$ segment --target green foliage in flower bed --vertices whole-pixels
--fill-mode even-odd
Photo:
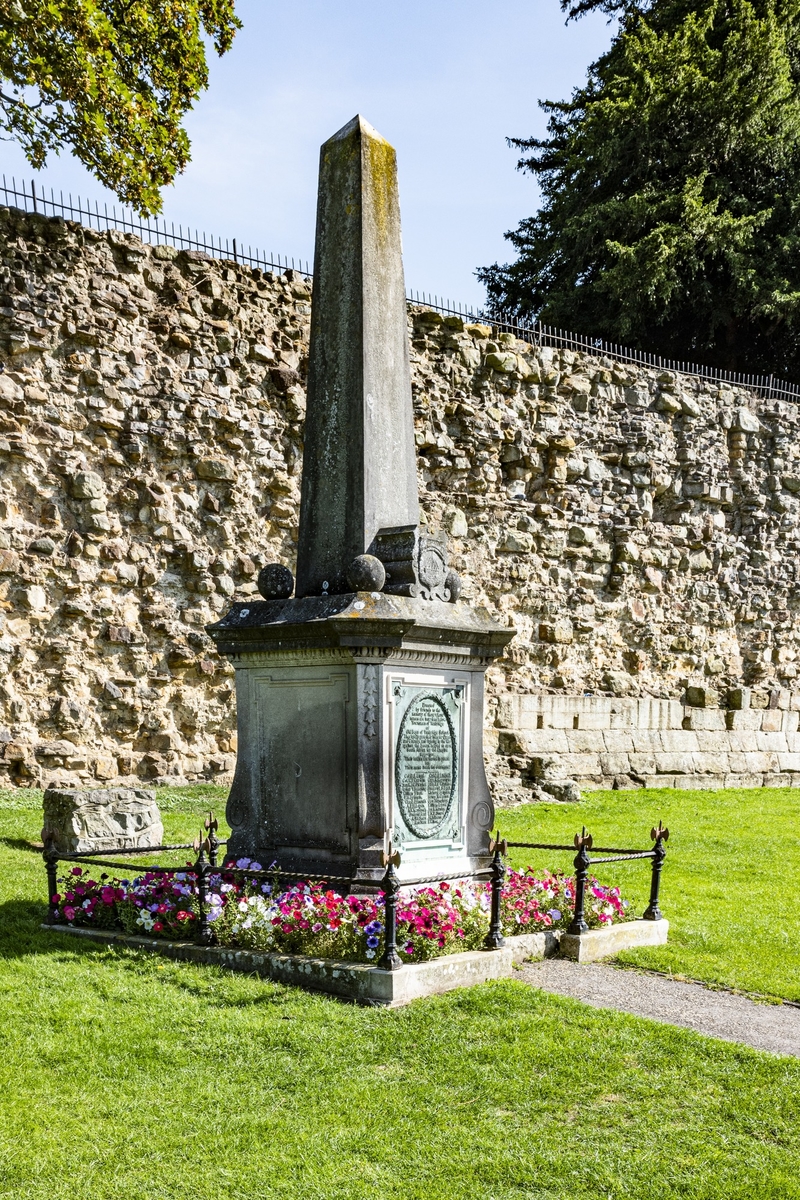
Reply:
[[[288,887],[247,857],[210,874],[207,891],[207,917],[214,939],[219,945],[365,962],[377,959],[383,950],[385,913],[382,893],[375,896],[342,895],[320,883],[299,882]],[[112,878],[85,865],[62,864],[66,872],[59,877],[55,914],[57,922],[181,940],[194,939],[199,927],[200,910],[196,877],[190,869],[134,874],[129,878]],[[440,881],[439,885],[400,890],[397,913],[397,939],[400,956],[413,963],[482,947],[489,928],[490,888],[486,883]],[[502,893],[501,916],[505,935],[568,927],[574,903],[574,879],[544,870],[538,876],[525,872],[509,871]],[[615,887],[604,887],[591,878],[587,887],[585,913],[589,927],[602,927],[631,917],[633,911]]]
[[[519,841],[568,841],[584,823],[598,844],[625,847],[648,846],[650,826],[661,817],[671,830],[662,880],[662,909],[671,922],[668,945],[625,951],[619,961],[757,993],[800,1001],[800,912],[796,895],[800,866],[800,789],[613,791],[588,794],[578,805],[535,804],[497,813],[502,836]],[[648,900],[649,862],[595,868],[601,881],[619,883],[641,913]],[[543,852],[513,851],[512,863],[565,868],[572,855]]]
[[[45,910],[42,859],[26,846],[42,827],[39,811],[6,808],[0,817],[0,1023],[4,1038],[0,1067],[0,1200],[79,1200],[131,1195],[140,1200],[219,1200],[230,1195],[242,1200],[372,1200],[376,1195],[412,1200],[690,1200],[800,1200],[799,1063],[540,993],[516,981],[481,986],[391,1011],[359,1008],[222,969],[180,963],[39,931]],[[167,839],[184,842],[196,834],[197,811],[166,813]]]

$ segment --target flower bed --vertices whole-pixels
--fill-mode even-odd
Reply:
[[[250,859],[241,859],[211,873],[206,901],[209,924],[218,945],[360,962],[376,961],[383,949],[384,913],[383,895],[340,894],[320,882],[300,882],[288,888]],[[54,919],[65,924],[193,941],[200,914],[196,877],[190,864],[185,868],[160,872],[146,871],[133,879],[93,878],[79,865],[59,880]],[[402,889],[397,912],[397,944],[402,959],[411,963],[482,947],[489,926],[490,885],[465,881],[456,884],[443,881],[435,886]],[[561,873],[536,873],[509,871],[502,892],[501,917],[505,936],[568,928],[574,902],[574,879]],[[616,888],[609,888],[590,878],[586,895],[586,920],[592,929],[634,919],[632,908]]]

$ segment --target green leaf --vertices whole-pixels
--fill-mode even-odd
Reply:
[[[161,211],[160,189],[172,182],[189,162],[189,140],[182,126],[183,118],[209,83],[205,39],[210,38],[218,55],[227,51],[240,24],[232,0],[17,0],[0,8],[0,134],[18,139],[32,167],[41,168],[50,152],[66,146],[105,185],[144,216]]]

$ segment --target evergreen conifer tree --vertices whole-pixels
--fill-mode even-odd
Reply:
[[[527,317],[686,360],[691,358],[722,367],[800,377],[800,3],[796,0],[656,0],[647,8],[611,0],[577,0],[570,16],[598,7],[621,18],[610,48],[590,69],[587,82],[567,103],[543,103],[549,115],[548,138],[511,140],[524,154],[518,166],[537,175],[543,195],[541,210],[507,235],[518,254],[514,262],[481,270],[493,314]]]

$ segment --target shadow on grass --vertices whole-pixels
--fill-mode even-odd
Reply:
[[[0,904],[0,957],[7,959],[32,955],[53,954],[63,955],[66,950],[69,954],[91,955],[105,953],[114,947],[42,928],[47,918],[48,910],[47,901],[15,899]]]
[[[28,955],[68,951],[81,954],[102,952],[116,948],[106,943],[97,942],[44,927],[48,914],[48,904],[43,900],[13,899],[0,904],[0,955],[5,958]]]
[[[12,850],[22,851],[41,855],[43,850],[42,844],[34,842],[28,839],[7,837],[0,837],[0,844]]]
[[[219,965],[185,963],[162,956],[156,952],[120,944],[97,942],[41,927],[48,917],[46,902],[27,900],[10,900],[0,905],[0,960],[46,957],[54,962],[82,960],[89,962],[114,960],[115,964],[137,976],[148,975],[168,967],[173,968],[168,974],[158,976],[159,984],[202,1000],[212,1008],[227,1009],[244,1009],[259,1006],[284,1006],[289,999],[301,997],[303,991],[251,972],[232,971]],[[249,990],[253,980],[260,985],[257,990]],[[340,997],[326,996],[329,1000],[339,1002]]]
[[[226,1009],[247,1009],[260,1006],[285,1006],[287,1000],[304,995],[304,989],[284,984],[253,972],[234,972],[220,967],[204,965],[202,970],[210,972],[207,977],[198,979],[196,974],[183,973],[169,977],[170,985],[189,996],[203,1000],[209,1008]],[[348,999],[320,992],[314,992],[310,989],[306,994],[321,996],[328,1000],[352,1004]],[[252,980],[263,986],[257,991],[241,991]],[[220,974],[224,977],[222,983],[230,986],[220,990]]]

